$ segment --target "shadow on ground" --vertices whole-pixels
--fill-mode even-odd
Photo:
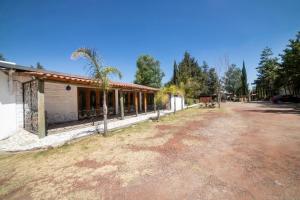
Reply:
[[[300,115],[300,104],[292,103],[287,103],[275,104],[268,102],[250,102],[252,103],[259,104],[259,109],[249,109],[245,110],[245,111],[261,113],[265,113],[282,114],[293,114]]]

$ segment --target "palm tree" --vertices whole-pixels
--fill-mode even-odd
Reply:
[[[97,88],[102,89],[103,93],[103,107],[104,129],[104,136],[108,135],[107,134],[107,113],[106,94],[107,92],[110,87],[110,83],[109,76],[112,74],[116,75],[120,78],[122,77],[121,73],[117,68],[109,66],[103,66],[102,62],[96,51],[94,49],[86,48],[80,48],[78,49],[72,53],[71,58],[73,59],[77,59],[81,57],[87,59],[88,63],[88,68],[90,75],[94,80],[93,82]]]
[[[160,91],[157,92],[154,99],[155,103],[155,104],[157,107],[157,122],[160,118],[160,109],[162,109],[162,106],[166,104],[168,101],[168,93],[166,89],[167,88],[161,88]]]

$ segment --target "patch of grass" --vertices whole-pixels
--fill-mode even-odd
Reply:
[[[70,151],[71,151],[72,145],[73,147],[75,143],[73,144],[66,143],[63,145],[58,147],[45,149],[41,150],[38,151],[33,153],[32,157],[37,159],[38,158],[50,156],[58,153],[66,153]]]

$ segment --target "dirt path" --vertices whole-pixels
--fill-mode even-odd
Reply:
[[[205,110],[193,109],[165,118],[159,123],[148,122],[123,131],[115,136],[104,138],[97,136],[91,137],[63,148],[42,152],[0,157],[0,173],[5,174],[0,180],[0,199],[38,199],[42,198],[47,199],[138,199],[265,199],[300,199],[300,114],[298,110],[285,107],[276,107],[265,104],[252,104],[226,103],[221,110]]]

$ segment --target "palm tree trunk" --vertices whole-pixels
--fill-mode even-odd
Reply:
[[[160,109],[157,109],[157,121],[159,121],[160,117]]]
[[[106,97],[106,92],[107,91],[103,90],[103,111],[104,125],[104,136],[108,135],[107,134],[107,112]]]

